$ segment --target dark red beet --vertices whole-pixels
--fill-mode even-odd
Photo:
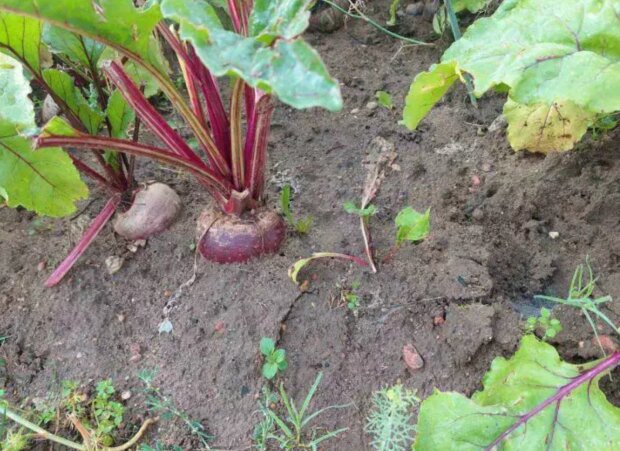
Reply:
[[[202,256],[208,260],[220,263],[241,263],[262,255],[277,252],[284,240],[286,233],[286,227],[282,219],[275,211],[265,210],[259,210],[255,212],[246,212],[240,217],[229,215],[213,210],[205,210],[201,215],[198,221],[197,235],[199,239],[198,249]]]

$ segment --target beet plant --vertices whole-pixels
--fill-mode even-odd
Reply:
[[[134,138],[139,132],[139,125],[132,110],[119,91],[106,83],[100,66],[108,50],[105,45],[62,28],[44,24],[37,18],[18,15],[0,10],[0,49],[3,53],[0,80],[2,87],[2,126],[4,130],[0,152],[0,193],[9,206],[21,206],[43,215],[62,217],[75,211],[75,202],[88,196],[87,186],[80,180],[80,174],[91,179],[111,197],[74,249],[46,282],[49,287],[58,283],[114,214],[119,212],[114,229],[128,239],[146,238],[167,228],[179,211],[180,200],[169,187],[159,184],[148,187],[138,186],[134,176],[135,162],[133,157],[103,149],[90,149],[89,154],[65,153],[59,148],[33,153],[31,140],[25,135],[36,132],[35,109],[30,97],[31,85],[45,96],[40,116],[43,121],[60,114],[71,127],[81,132],[95,135],[103,131],[109,137],[122,138],[128,134],[130,126],[134,123]],[[126,62],[126,67],[149,96],[156,92],[154,82]],[[163,193],[168,202],[152,204],[158,193]],[[153,37],[154,58],[163,60]]]
[[[52,149],[69,149],[77,154],[91,150],[117,152],[134,157],[146,157],[191,173],[215,201],[215,206],[205,209],[198,223],[198,249],[205,258],[221,263],[240,262],[278,249],[285,236],[285,226],[279,215],[264,206],[264,189],[268,139],[275,98],[295,108],[322,107],[335,112],[343,106],[338,84],[329,74],[318,54],[299,36],[308,27],[310,0],[235,0],[212,2],[200,0],[166,0],[142,2],[137,7],[132,0],[61,0],[50,2],[31,0],[0,0],[0,11],[47,23],[104,45],[111,58],[100,65],[108,84],[117,90],[139,119],[161,142],[154,145],[120,137],[99,135],[58,117],[51,120],[36,137],[34,154],[45,155]],[[197,146],[196,150],[174,129],[149,101],[127,66],[128,61],[137,70],[155,82],[194,135]],[[162,39],[177,57],[188,96],[184,96],[169,76],[166,65],[159,57],[159,43]],[[230,103],[226,105],[216,77],[226,77],[230,82]],[[101,229],[104,218],[96,224]]]
[[[408,94],[404,114],[404,124],[414,130],[432,108],[457,81],[473,80],[473,96],[480,97],[486,92],[494,90],[508,95],[503,114],[508,124],[508,140],[514,149],[544,153],[570,150],[601,118],[620,110],[620,70],[618,20],[620,8],[616,0],[505,0],[491,17],[478,19],[443,55],[440,63],[417,75]]]

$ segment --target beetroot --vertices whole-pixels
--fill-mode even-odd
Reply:
[[[154,183],[143,189],[139,189],[136,193],[131,207],[126,212],[118,214],[114,224],[114,228],[115,232],[129,240],[145,239],[149,237],[165,230],[174,222],[181,210],[181,201],[177,193],[168,186],[162,183]]]
[[[256,211],[245,212],[241,216],[229,215],[209,209],[202,212],[198,222],[197,232],[198,244],[198,250],[205,259],[219,263],[241,263],[262,255],[277,252],[284,240],[286,233],[286,228],[282,219],[275,211],[263,209]]]

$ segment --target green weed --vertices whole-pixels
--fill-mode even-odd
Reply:
[[[284,349],[276,349],[275,343],[271,338],[263,337],[260,342],[260,352],[264,357],[265,361],[262,367],[262,376],[269,380],[274,378],[278,372],[282,372],[287,368],[288,364],[286,357],[286,353]]]

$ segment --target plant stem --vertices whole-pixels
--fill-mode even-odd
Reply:
[[[85,232],[76,246],[65,259],[54,271],[45,283],[46,288],[53,287],[59,283],[69,271],[98,235],[103,228],[111,218],[119,204],[121,199],[120,195],[116,195],[109,199],[103,209],[92,222],[89,227]]]
[[[76,136],[40,136],[35,143],[36,148],[63,147],[71,147],[75,149],[108,149],[133,155],[147,157],[178,167],[193,174],[219,199],[217,195],[219,193],[227,197],[232,187],[230,183],[210,168],[196,165],[184,157],[161,148],[146,145],[127,140],[86,135]]]
[[[24,418],[7,408],[0,409],[0,414],[4,415],[13,421],[34,432],[44,439],[52,441],[72,449],[81,450],[85,450],[85,446],[71,441],[51,433]]]
[[[241,191],[245,186],[244,153],[242,143],[242,125],[241,121],[242,113],[242,103],[245,84],[243,80],[239,78],[235,83],[232,91],[230,112],[231,154],[233,180],[236,190]]]
[[[444,0],[444,4],[447,12],[447,14],[454,40],[456,41],[460,39],[462,35],[459,26],[458,20],[452,4],[452,0]],[[470,74],[466,73],[464,77],[470,101],[474,107],[477,107],[477,102],[476,98],[474,94],[474,89],[472,77]]]
[[[367,22],[384,33],[394,38],[416,45],[429,46],[433,46],[434,44],[410,38],[394,33],[382,26],[377,22],[362,13],[359,9],[355,4],[351,3],[352,7],[356,10],[357,14],[354,14],[342,8],[338,5],[329,0],[323,0],[323,2],[329,5],[335,9],[348,16],[354,18],[363,20]]]
[[[620,351],[616,351],[613,355],[605,359],[595,366],[576,377],[569,383],[559,388],[554,395],[539,404],[531,410],[522,416],[509,428],[505,431],[487,447],[485,447],[485,451],[491,451],[496,448],[499,444],[513,432],[521,426],[526,424],[531,418],[538,414],[547,407],[556,402],[560,402],[577,388],[585,383],[590,382],[600,375],[611,370],[620,363]]]
[[[250,190],[252,198],[258,200],[262,198],[264,187],[264,175],[266,160],[266,155],[272,115],[274,108],[270,96],[260,91],[255,90],[255,101],[251,116],[248,123],[244,153],[244,159],[247,164],[246,171],[246,184]]]

